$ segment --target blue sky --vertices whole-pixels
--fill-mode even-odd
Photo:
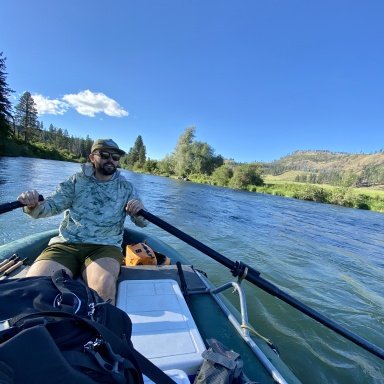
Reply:
[[[7,83],[15,92],[15,104],[23,92],[30,91],[38,106],[39,118],[47,129],[51,123],[78,137],[104,138],[111,137],[125,150],[129,149],[138,135],[142,136],[149,158],[160,159],[172,152],[179,137],[187,127],[196,126],[196,139],[210,144],[217,154],[243,162],[276,160],[296,150],[319,149],[358,153],[370,153],[384,148],[384,0],[363,0],[134,0],[14,0],[2,2],[0,48],[6,58]]]

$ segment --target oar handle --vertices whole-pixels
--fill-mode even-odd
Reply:
[[[13,202],[2,204],[0,206],[0,214],[12,211],[13,210],[22,207],[26,205],[18,201],[13,201]],[[44,199],[45,198],[41,195],[39,195],[39,201],[43,201]]]
[[[259,272],[246,264],[241,262],[234,262],[185,233],[154,215],[144,210],[140,210],[138,214],[154,224],[172,234],[230,269],[235,276],[240,276],[272,295],[278,298],[337,333],[380,358],[384,361],[384,349],[381,348],[371,343],[365,339],[351,332],[344,327],[331,320],[283,291],[279,288],[261,277]]]
[[[2,276],[8,276],[14,271],[20,267],[21,265],[25,264],[25,263],[28,259],[29,258],[25,258],[25,259],[18,261],[13,265],[7,269],[2,273]]]
[[[0,273],[4,272],[6,270],[15,264],[15,263],[21,258],[17,256],[17,257],[9,261],[2,266],[1,265],[0,272]]]
[[[0,263],[0,268],[4,266],[6,264],[12,260],[16,259],[18,257],[17,254],[13,254],[11,257],[6,259],[1,262]]]

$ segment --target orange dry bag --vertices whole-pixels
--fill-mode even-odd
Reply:
[[[154,252],[146,243],[140,242],[142,243],[131,244],[126,246],[125,265],[129,266],[142,265],[157,265],[157,260]]]

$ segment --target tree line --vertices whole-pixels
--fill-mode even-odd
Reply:
[[[164,176],[173,176],[181,179],[207,183],[214,185],[226,186],[239,189],[246,189],[251,185],[263,185],[261,164],[256,163],[248,164],[239,164],[232,161],[226,160],[220,155],[216,155],[214,149],[207,143],[195,140],[196,127],[187,127],[179,138],[172,154],[166,156],[161,160],[153,160],[146,157],[146,149],[141,136],[138,136],[133,146],[129,151],[127,155],[122,157],[121,163],[124,168],[136,171],[141,171]]]

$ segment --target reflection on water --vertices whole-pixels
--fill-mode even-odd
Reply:
[[[189,183],[183,181],[123,171],[139,191],[149,211],[233,260],[241,260],[261,272],[262,276],[293,296],[379,346],[384,347],[383,325],[384,319],[382,286],[384,267],[384,226],[382,214],[296,200]],[[258,329],[277,344],[283,358],[305,383],[384,383],[384,370],[382,362],[276,299],[247,284],[245,285],[252,299],[248,300],[249,316]],[[36,189],[45,196],[54,192],[58,183],[80,169],[79,164],[37,159],[13,158],[0,158],[1,173],[0,203],[14,201],[23,190]],[[61,216],[40,220],[32,220],[18,210],[0,216],[0,244],[32,233],[58,226]],[[146,230],[184,253],[196,267],[204,269],[217,284],[228,281],[230,274],[215,262],[151,224]]]

